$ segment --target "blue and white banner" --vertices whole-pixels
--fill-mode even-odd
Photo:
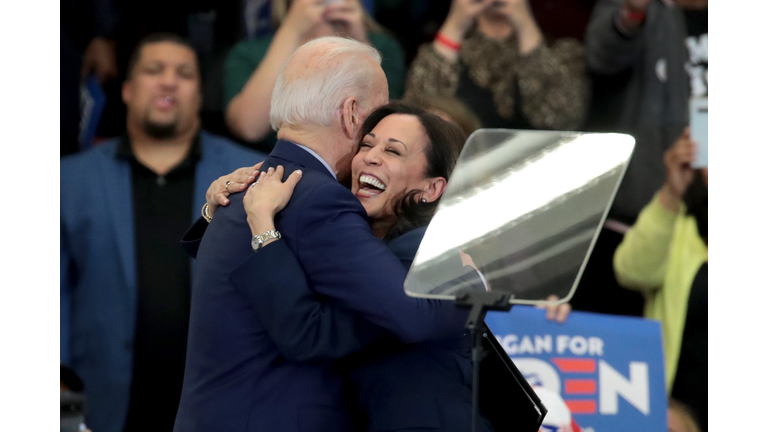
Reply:
[[[546,393],[560,395],[574,419],[584,432],[630,432],[665,431],[667,402],[664,384],[664,369],[660,326],[658,322],[637,318],[573,312],[565,323],[560,324],[546,320],[544,310],[523,306],[515,306],[510,313],[490,312],[485,321],[518,368],[534,388],[543,388]],[[545,420],[544,430],[568,430],[552,426]]]

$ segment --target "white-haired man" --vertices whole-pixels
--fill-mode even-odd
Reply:
[[[315,294],[351,312],[326,321],[327,327],[312,330],[317,336],[310,350],[295,349],[295,341],[272,338],[273,318],[269,313],[257,313],[258,296],[229,279],[233,270],[248,263],[263,241],[275,235],[274,231],[255,237],[253,242],[242,202],[243,194],[230,195],[231,205],[218,209],[212,223],[197,222],[206,232],[199,245],[193,288],[185,380],[175,426],[175,431],[225,431],[342,432],[354,430],[343,390],[341,367],[333,361],[391,334],[408,343],[461,335],[467,313],[442,302],[408,298],[402,288],[406,273],[399,261],[370,231],[364,207],[341,183],[348,177],[361,125],[370,112],[387,101],[387,81],[379,64],[381,57],[373,48],[352,40],[330,37],[317,39],[300,47],[280,72],[272,97],[270,117],[274,127],[278,129],[278,141],[261,170],[283,165],[288,173],[300,170],[304,173],[289,203],[276,219],[276,226],[301,265]],[[308,317],[296,316],[297,323]]]

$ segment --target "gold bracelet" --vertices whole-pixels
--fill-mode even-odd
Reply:
[[[212,218],[213,217],[208,214],[208,203],[206,202],[203,206],[201,212],[203,218],[209,223],[211,222]]]

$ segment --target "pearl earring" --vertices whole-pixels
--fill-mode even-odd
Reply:
[[[421,201],[423,203],[427,203],[427,199],[426,198],[422,198]]]

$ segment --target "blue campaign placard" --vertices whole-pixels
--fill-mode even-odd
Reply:
[[[667,429],[666,411],[667,405],[660,323],[645,319],[575,312],[562,324],[546,320],[544,310],[526,306],[515,306],[510,313],[490,312],[485,320],[503,347],[532,386],[560,396],[583,432],[630,432],[663,431]]]

